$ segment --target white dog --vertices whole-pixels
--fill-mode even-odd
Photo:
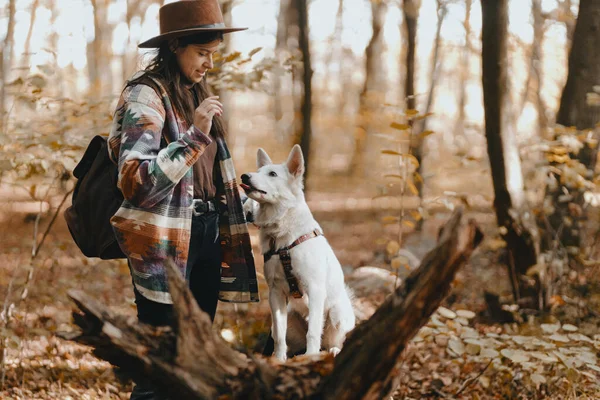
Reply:
[[[242,186],[250,199],[244,205],[245,213],[251,213],[259,229],[262,253],[272,255],[265,263],[264,270],[269,289],[269,300],[272,316],[272,331],[275,357],[283,361],[288,357],[286,339],[288,304],[292,293],[281,261],[286,258],[278,250],[289,247],[293,275],[296,279],[304,304],[304,308],[308,307],[308,330],[306,338],[306,355],[320,352],[322,338],[327,350],[335,354],[339,352],[347,333],[355,327],[355,317],[349,293],[344,283],[344,276],[339,262],[308,207],[303,192],[304,159],[300,148],[297,144],[292,149],[286,162],[282,164],[274,164],[263,149],[258,149],[257,160],[258,172],[242,175]]]

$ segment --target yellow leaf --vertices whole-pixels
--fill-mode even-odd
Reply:
[[[262,50],[262,47],[258,47],[254,49],[249,52],[248,57],[251,57],[255,54],[261,50]]]
[[[424,183],[424,182],[422,177],[416,170],[413,175],[414,182],[415,181],[420,183]]]
[[[415,120],[421,120],[426,118],[434,114],[431,112],[421,115],[417,115],[419,116],[415,117]]]
[[[506,247],[506,243],[504,240],[500,239],[490,239],[489,241],[488,239],[487,245],[490,250],[495,251],[500,249]]]
[[[395,223],[398,221],[398,217],[394,216],[386,216],[381,219],[382,223],[387,224]]]
[[[241,53],[239,52],[233,52],[225,58],[225,62],[230,62],[240,57]]]
[[[405,153],[401,153],[394,150],[382,150],[381,153],[384,154],[395,155],[405,157],[417,168],[419,167],[419,162],[414,155]]]
[[[417,110],[413,109],[409,109],[405,111],[405,114],[408,116],[415,116],[419,114]]]
[[[31,197],[34,198],[35,198],[36,189],[37,185],[35,185],[35,184],[31,186],[29,192]]]
[[[415,226],[414,222],[408,220],[404,220],[403,219],[402,224],[411,228],[414,228]]]
[[[422,217],[421,213],[417,210],[412,210],[410,213],[413,218],[417,221],[419,221],[423,218]]]
[[[550,151],[555,154],[558,155],[562,155],[567,154],[569,153],[568,149],[564,146],[556,146],[552,148],[551,147]]]
[[[431,130],[428,130],[421,132],[419,135],[420,138],[424,138],[434,133],[435,132]]]
[[[407,185],[410,191],[413,195],[419,195],[418,189],[417,188],[414,184],[414,183],[409,181],[408,183],[407,181]]]
[[[557,155],[547,154],[546,157],[549,162],[558,163],[560,164],[567,163],[571,160],[570,159],[569,155]]]
[[[395,122],[392,122],[390,126],[395,129],[402,130],[406,130],[410,129],[410,126],[407,124],[403,124]]]
[[[385,177],[383,178],[390,178],[405,179],[400,175],[392,174],[388,174],[383,176]]]
[[[388,242],[386,246],[386,251],[390,256],[393,255],[397,254],[400,249],[400,246],[398,242],[394,240],[392,240]]]
[[[405,154],[406,157],[412,162],[416,169],[417,168],[419,167],[419,162],[415,156],[411,154]]]

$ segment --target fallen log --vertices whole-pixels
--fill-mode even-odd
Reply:
[[[168,272],[170,289],[176,314],[175,328],[152,328],[115,314],[80,290],[71,290],[69,294],[81,311],[74,311],[74,321],[82,331],[66,338],[94,347],[94,354],[119,367],[121,372],[135,379],[150,378],[157,388],[172,398],[183,399],[211,399],[220,397],[236,399],[300,399],[305,398],[340,399],[379,399],[387,397],[395,388],[398,376],[397,364],[407,343],[437,308],[447,293],[457,271],[467,260],[482,238],[481,232],[473,222],[462,223],[463,209],[459,207],[441,230],[437,246],[426,255],[421,264],[385,302],[371,318],[356,328],[348,337],[343,349],[335,359],[329,354],[296,357],[282,364],[273,359],[234,351],[212,328],[209,317],[199,308],[180,273],[171,265]]]

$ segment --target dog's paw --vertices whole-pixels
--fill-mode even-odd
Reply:
[[[319,353],[320,351],[320,346],[310,345],[311,344],[307,345],[307,349],[305,353],[307,355],[314,355]]]
[[[275,356],[279,361],[284,362],[287,360],[287,356],[286,352],[277,352],[276,351]]]
[[[340,353],[341,349],[337,347],[332,347],[329,349],[329,353],[331,353],[334,357],[338,355]]]

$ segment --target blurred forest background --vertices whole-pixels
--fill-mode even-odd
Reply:
[[[220,2],[227,25],[250,27],[248,31],[227,35],[208,80],[224,104],[229,143],[238,175],[255,169],[256,148],[264,147],[276,162],[284,159],[294,143],[302,145],[307,161],[306,189],[308,201],[360,298],[363,313],[368,316],[436,243],[438,229],[455,207],[462,204],[487,235],[482,245],[455,279],[450,297],[407,347],[400,370],[402,376],[394,398],[448,397],[487,398],[600,398],[598,353],[600,346],[599,222],[596,160],[600,114],[600,0],[225,0]],[[109,364],[92,356],[89,348],[56,337],[56,331],[73,331],[67,289],[81,288],[117,311],[134,316],[133,296],[127,263],[86,259],[73,244],[62,216],[74,184],[71,172],[93,135],[108,134],[116,101],[126,79],[143,66],[153,53],[136,49],[140,41],[158,34],[158,9],[169,0],[0,0],[0,220],[5,228],[0,231],[0,389],[2,398],[126,398],[132,383],[116,379]],[[220,305],[215,329],[236,348],[259,349],[270,326],[265,294],[260,305]]]

